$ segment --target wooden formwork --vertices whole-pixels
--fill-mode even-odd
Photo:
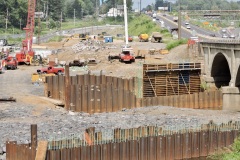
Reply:
[[[190,94],[198,92],[200,92],[200,84],[201,64],[199,63],[182,63],[178,64],[143,64],[143,97],[149,97],[166,96],[175,95]]]

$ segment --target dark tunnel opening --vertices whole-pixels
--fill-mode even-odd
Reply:
[[[221,88],[223,86],[228,86],[231,79],[231,75],[228,63],[225,57],[222,53],[218,53],[215,57],[213,61],[211,73],[211,75],[214,79],[215,84],[217,88]]]

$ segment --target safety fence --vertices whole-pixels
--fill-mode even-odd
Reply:
[[[73,160],[77,159],[92,160],[156,160],[160,159],[163,160],[176,160],[186,159],[203,158],[216,152],[220,151],[223,147],[227,147],[233,143],[236,138],[240,135],[240,123],[238,122],[225,124],[217,125],[211,123],[209,124],[194,128],[168,128],[168,129],[156,126],[150,126],[128,129],[115,129],[108,133],[100,132],[95,132],[94,128],[89,129],[80,137],[72,135],[68,138],[58,140],[56,139],[48,141],[48,146],[44,152],[46,155],[46,160]],[[18,160],[26,160],[35,159],[30,156],[36,155],[36,148],[29,147],[29,145],[19,144],[7,141],[7,160],[13,160],[17,157]],[[39,151],[41,148],[37,148]]]
[[[139,80],[138,78],[126,79],[119,78],[102,75],[94,75],[87,74],[74,76],[69,77],[69,84],[67,89],[65,84],[66,80],[66,77],[62,75],[56,76],[52,76],[46,77],[45,90],[45,95],[54,99],[58,99],[62,101],[66,104],[69,104],[69,108],[64,107],[68,110],[79,112],[93,113],[112,112],[118,111],[124,109],[131,109],[140,107],[159,106],[157,105],[171,106],[183,108],[204,109],[221,109],[222,105],[222,94],[220,90],[213,91],[179,95],[163,96],[137,98],[136,93],[136,89],[138,85]],[[66,90],[69,93],[65,93]]]

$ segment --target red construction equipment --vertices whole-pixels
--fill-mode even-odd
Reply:
[[[124,63],[129,62],[131,62],[129,63],[134,62],[135,62],[135,58],[133,52],[133,48],[129,48],[125,47],[121,49],[123,50],[122,51],[119,55],[119,61],[122,62],[126,62]]]
[[[22,48],[20,52],[16,54],[16,58],[18,62],[18,64],[30,64],[32,59],[33,58],[35,53],[34,52],[32,49],[32,43],[34,31],[34,27],[35,23],[34,17],[36,5],[36,0],[28,0],[28,13],[27,24],[25,28],[23,28],[26,32],[26,37],[22,42]]]
[[[16,57],[9,56],[3,60],[2,63],[3,67],[5,67],[5,69],[9,69],[13,70],[17,69],[17,62],[15,58]]]

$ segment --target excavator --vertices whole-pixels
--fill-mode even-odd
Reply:
[[[34,29],[34,25],[35,21],[34,17],[36,5],[36,0],[28,0],[28,12],[27,23],[25,28],[23,28],[26,32],[26,36],[24,40],[22,42],[22,47],[20,52],[16,53],[16,57],[18,64],[25,64],[30,65],[32,60],[34,57],[35,53],[32,48],[33,39]]]

